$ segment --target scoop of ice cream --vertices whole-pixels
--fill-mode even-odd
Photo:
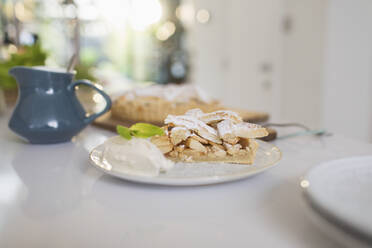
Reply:
[[[161,151],[152,143],[146,139],[133,137],[130,141],[118,136],[107,139],[104,144],[103,159],[113,167],[114,167],[125,173],[127,173],[145,176],[157,176],[162,171],[166,171],[172,168],[174,164],[173,162],[165,158]]]

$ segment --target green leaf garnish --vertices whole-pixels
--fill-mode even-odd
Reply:
[[[129,128],[119,125],[117,127],[117,131],[119,135],[126,139],[131,140],[132,136],[140,138],[148,138],[157,135],[162,135],[164,134],[164,130],[157,126],[151,124],[145,123],[136,123]]]
[[[140,138],[146,138],[151,137],[155,135],[162,135],[164,134],[164,130],[157,126],[151,124],[145,123],[136,123],[130,127],[131,133],[134,136]]]
[[[119,125],[117,125],[116,128],[118,134],[122,137],[129,140],[132,138],[130,131],[130,129],[126,127]]]

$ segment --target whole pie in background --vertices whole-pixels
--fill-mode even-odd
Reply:
[[[187,112],[188,110],[197,108],[207,113],[219,110],[231,110],[237,112],[245,121],[256,122],[264,121],[268,119],[268,115],[265,113],[251,111],[239,110],[235,108],[227,108],[221,105],[221,104],[218,100],[212,99],[197,87],[191,84],[177,85],[170,84],[166,85],[156,85],[148,87],[135,89],[127,92],[114,101],[111,112],[112,118],[119,120],[133,122],[146,122],[158,125],[162,125],[165,118],[169,115],[181,115]]]

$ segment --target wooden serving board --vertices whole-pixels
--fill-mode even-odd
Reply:
[[[130,121],[126,121],[120,120],[113,118],[110,111],[98,118],[93,122],[93,125],[101,128],[115,132],[116,132],[116,126],[119,125],[127,126],[128,127],[134,124],[136,122]],[[257,123],[266,121],[269,117],[267,113],[255,112],[250,112],[246,111],[246,115],[244,115],[244,111],[240,110],[239,111],[233,110],[234,111],[239,112],[239,114],[243,117],[244,121],[252,122],[253,123]],[[269,134],[268,136],[263,138],[262,140],[268,141],[273,140],[276,138],[276,134],[277,134],[275,130],[270,128],[267,128]],[[159,125],[163,125],[160,123],[154,123],[152,124]]]
[[[111,111],[108,111],[108,112],[96,119],[93,123],[93,125],[104,129],[116,132],[116,126],[118,125],[122,125],[128,127],[134,124],[134,122],[128,121],[124,121],[113,118],[111,114]]]

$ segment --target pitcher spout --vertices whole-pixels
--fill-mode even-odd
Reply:
[[[9,75],[10,75],[17,79],[18,75],[19,75],[26,70],[27,70],[27,67],[20,66],[17,66],[13,67],[8,71]]]

